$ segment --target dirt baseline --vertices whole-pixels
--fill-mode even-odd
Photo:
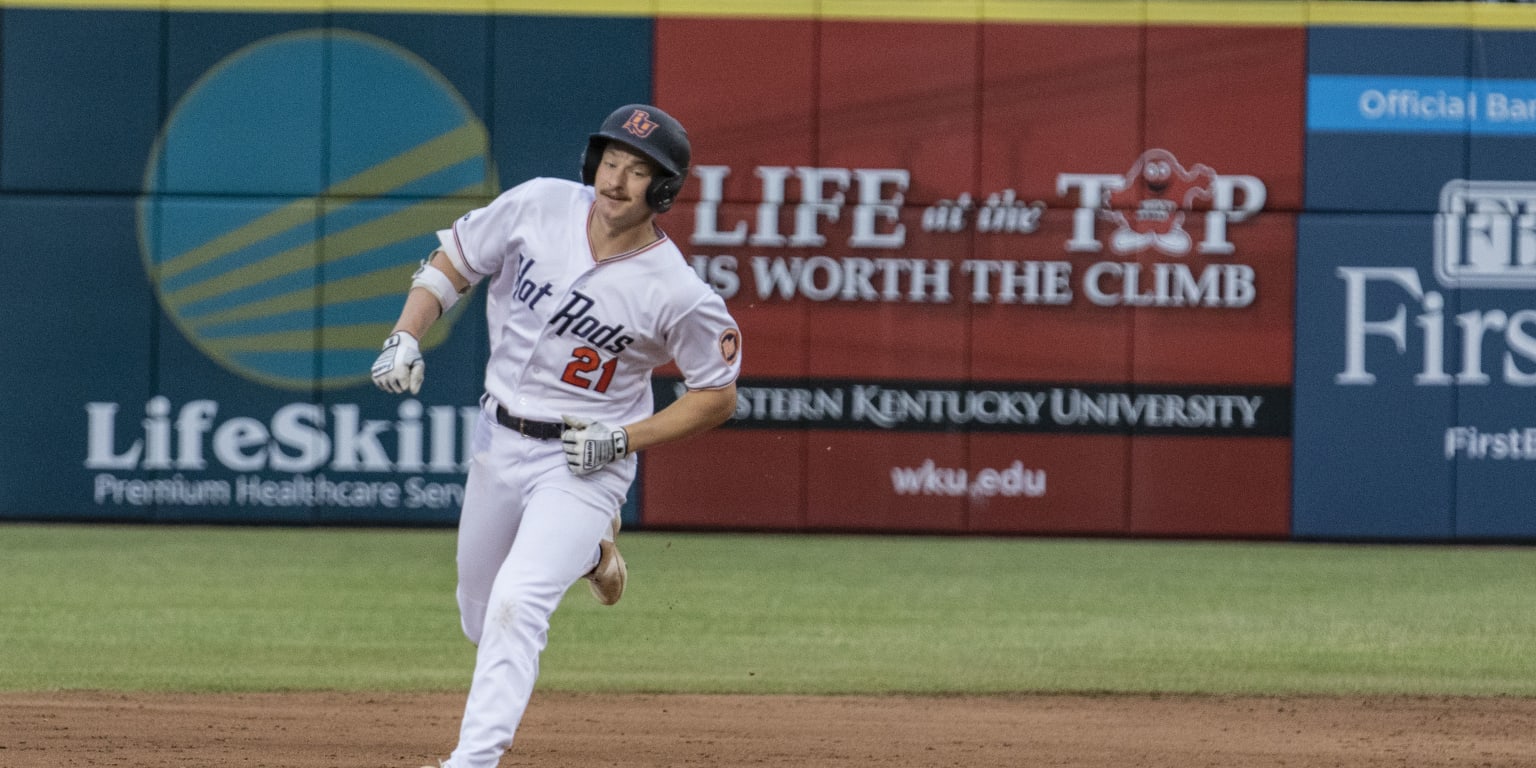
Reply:
[[[593,695],[537,693],[504,766],[627,766],[636,768],[763,766],[855,768],[1069,766],[1081,768],[1219,768],[1536,766],[1536,699],[1431,697],[1336,698],[1137,696],[873,697]],[[123,768],[417,768],[447,754],[456,735],[463,694],[350,694],[328,693],[202,695],[71,692],[0,694],[0,767],[33,768],[112,766]]]

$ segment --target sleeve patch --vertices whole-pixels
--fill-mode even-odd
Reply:
[[[726,329],[720,336],[719,341],[720,352],[724,361],[727,365],[733,365],[739,355],[741,343],[740,332],[734,328]]]

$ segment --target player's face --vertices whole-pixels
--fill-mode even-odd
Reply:
[[[596,194],[595,211],[611,228],[620,229],[643,224],[652,213],[644,198],[655,173],[655,168],[647,158],[619,144],[610,143],[604,150],[593,181]]]

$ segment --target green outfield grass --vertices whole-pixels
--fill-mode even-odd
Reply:
[[[627,532],[620,537],[632,575],[623,603],[602,609],[577,585],[557,614],[539,685],[550,690],[670,692],[885,693],[1103,692],[1536,694],[1536,548],[1363,546],[1268,543],[906,537],[717,535]],[[453,595],[453,532],[444,530],[308,529],[7,525],[0,525],[0,690],[76,689],[223,691],[326,689],[459,690],[467,684],[474,651],[459,633]]]

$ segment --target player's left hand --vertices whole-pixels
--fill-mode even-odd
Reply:
[[[562,442],[568,466],[573,473],[580,476],[589,474],[614,461],[625,458],[628,454],[628,434],[623,428],[614,428],[597,421],[590,421],[570,415],[562,415],[566,428],[562,433]]]

